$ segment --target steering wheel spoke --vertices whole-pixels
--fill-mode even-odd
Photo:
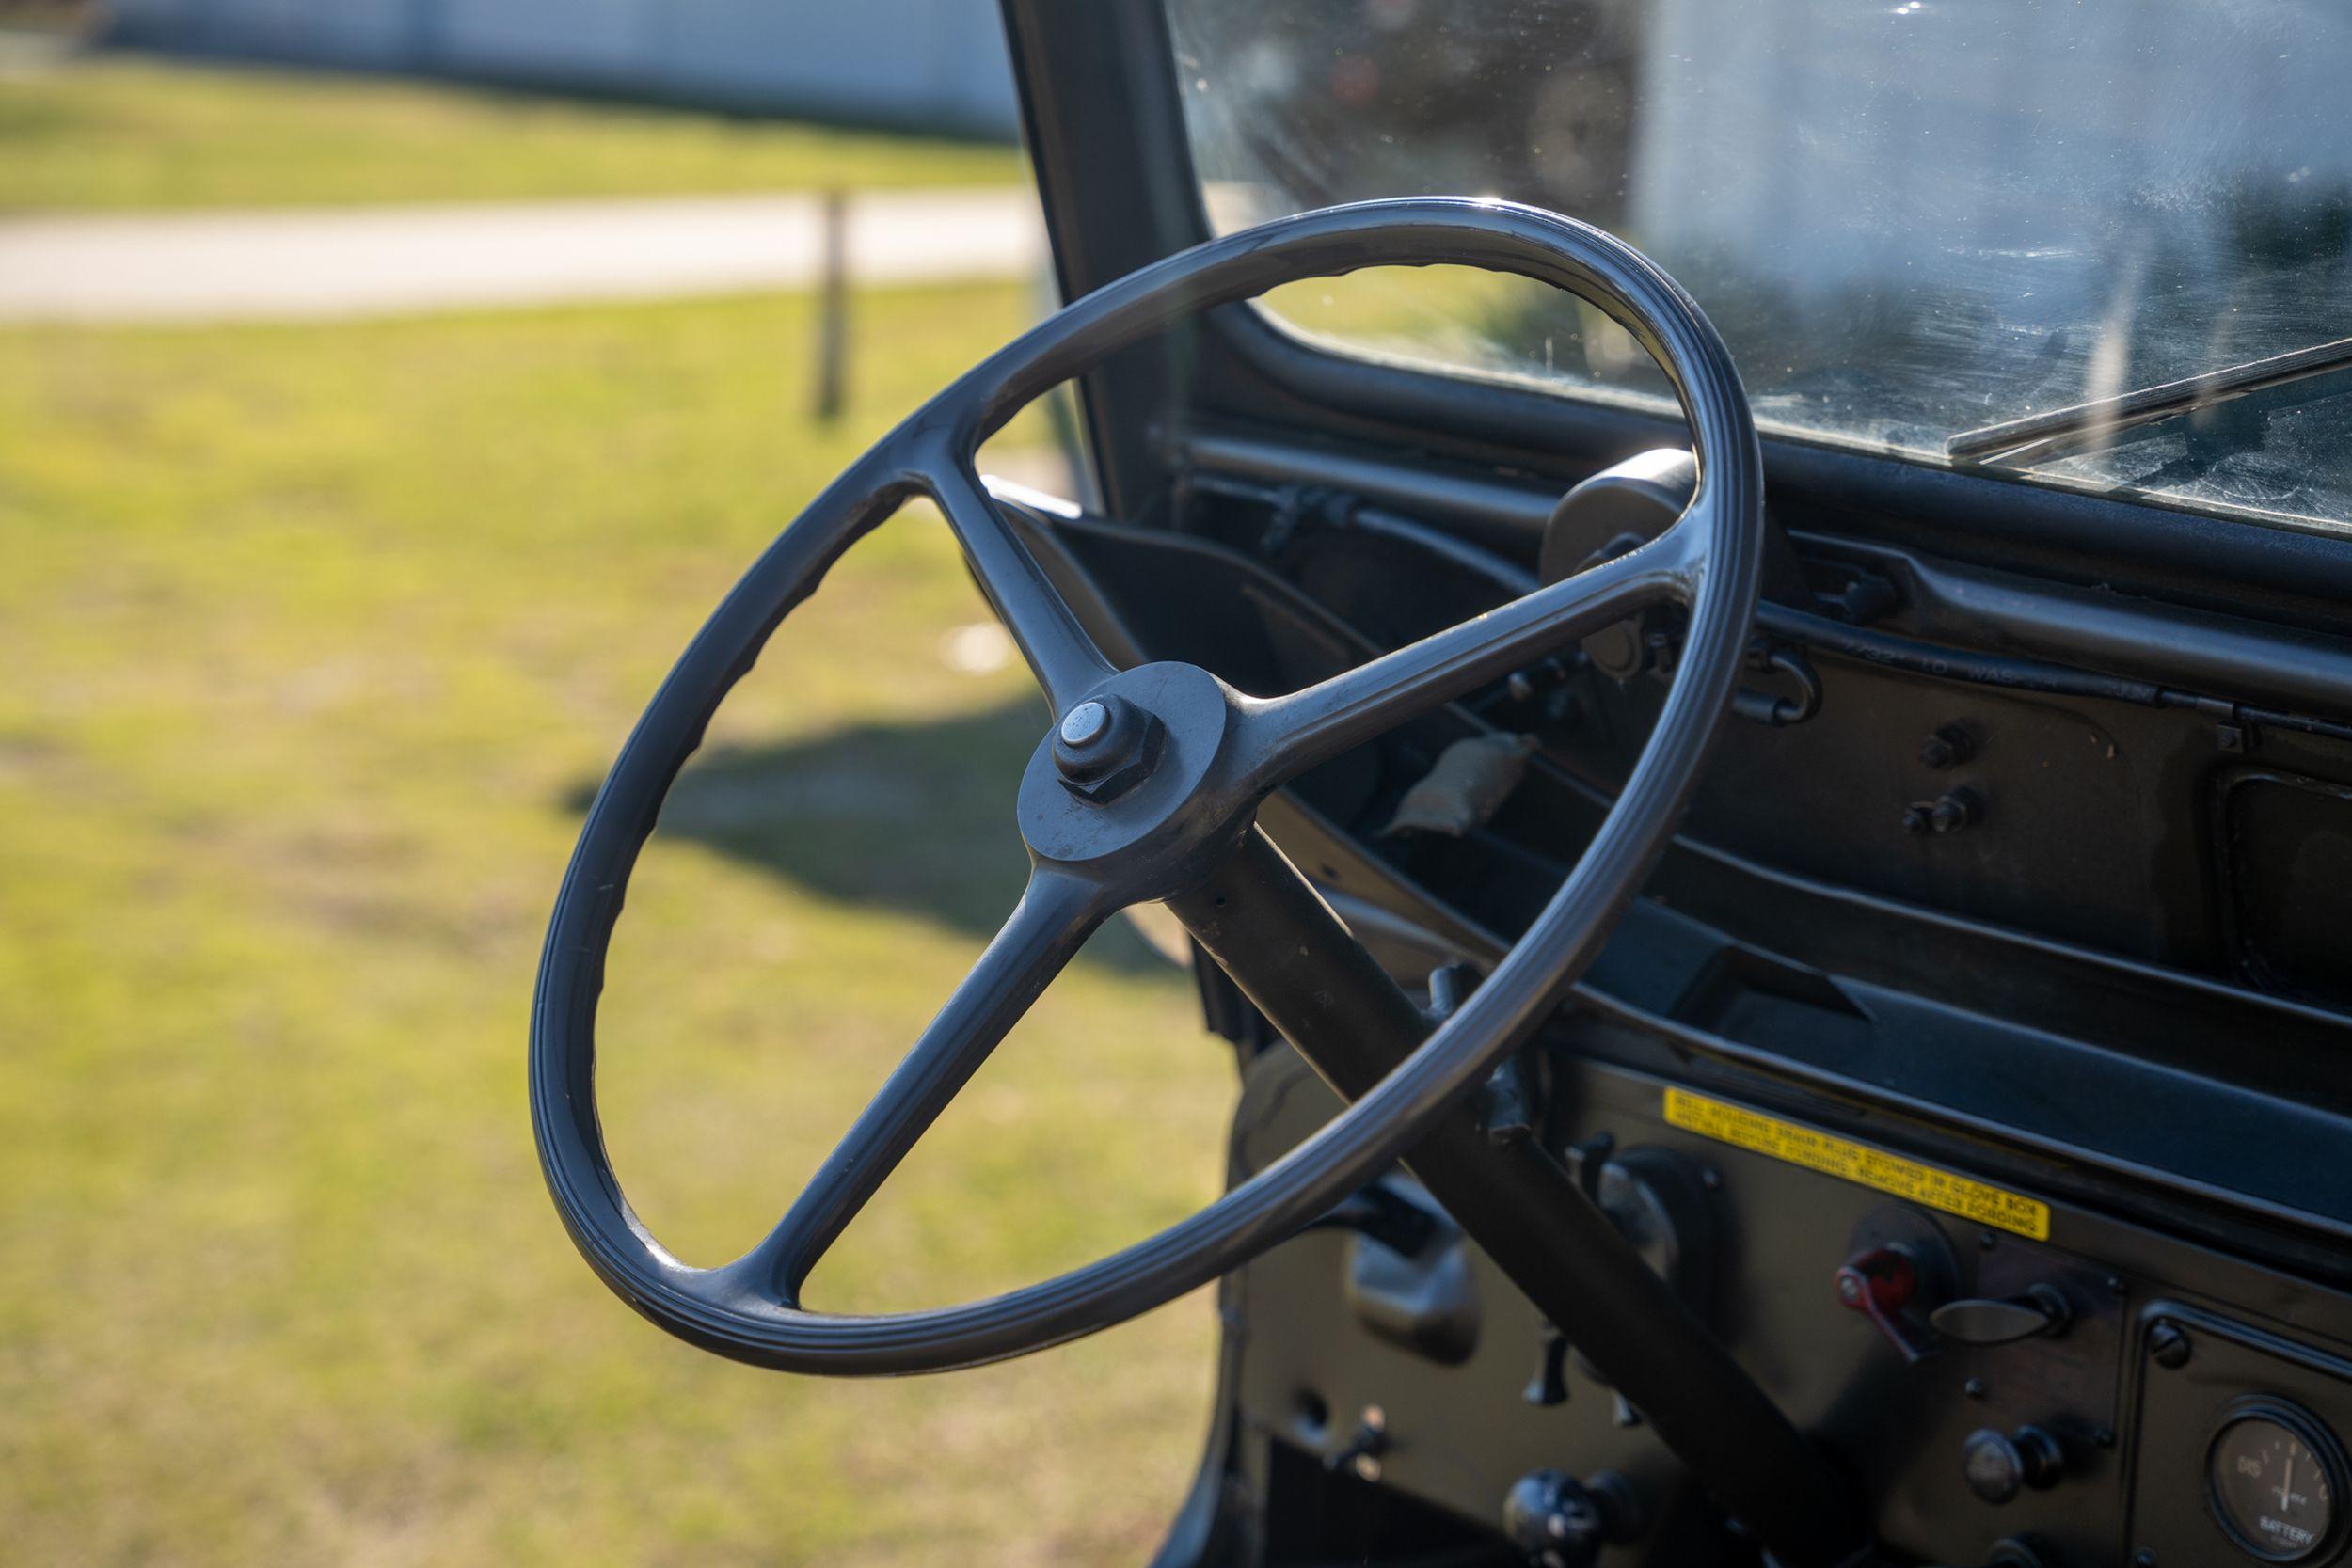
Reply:
[[[771,1234],[737,1265],[753,1288],[785,1305],[796,1304],[806,1276],[983,1063],[1115,909],[1098,886],[1064,873],[1034,873],[1015,909],[972,969],[834,1148]]]
[[[999,511],[967,459],[958,457],[927,465],[919,480],[945,515],[990,604],[1013,638],[1056,713],[1061,713],[1115,672]]]
[[[1252,783],[1260,791],[1269,790],[1417,715],[1496,679],[1564,645],[1656,603],[1690,601],[1699,556],[1687,518],[1639,547],[1287,696],[1251,703],[1246,710]]]

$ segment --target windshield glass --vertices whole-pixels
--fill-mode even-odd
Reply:
[[[1177,71],[1205,208],[1218,232],[1330,203],[1420,193],[1496,196],[1551,207],[1618,232],[1655,257],[1695,295],[1728,342],[1766,430],[1945,464],[1948,440],[1987,427],[2352,336],[2352,8],[2309,0],[2138,0],[2130,6],[1877,0],[1168,0]],[[1977,459],[1997,473],[2332,528],[2352,520],[2352,372],[2307,376],[2181,414]],[[1259,303],[1280,326],[1330,348],[1619,399],[1662,398],[1663,380],[1630,341],[1587,308],[1524,280],[1401,267],[1288,287]]]

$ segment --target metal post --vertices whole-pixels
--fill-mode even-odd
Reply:
[[[819,422],[833,423],[841,415],[846,400],[846,364],[848,345],[848,233],[849,199],[846,192],[834,188],[824,193],[820,205],[820,274],[817,306],[818,314],[814,413]]]

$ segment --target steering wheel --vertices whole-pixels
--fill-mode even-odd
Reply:
[[[906,1374],[979,1365],[1058,1344],[1130,1318],[1234,1268],[1293,1235],[1398,1159],[1531,1035],[1592,959],[1678,820],[1737,681],[1756,597],[1761,552],[1762,462],[1747,402],[1723,342],[1688,294],[1632,247],[1590,226],[1527,205],[1417,198],[1346,205],[1290,217],[1186,249],[1074,302],[962,376],[862,455],[771,544],[701,628],[636,725],[590,810],[557,901],[538,978],[529,1058],[532,1118],[546,1180],[573,1240],[596,1274],[637,1311],[691,1343],[747,1363],[819,1375]],[[1100,924],[1126,906],[1197,890],[1237,850],[1263,847],[1253,816],[1262,799],[1309,768],[1646,606],[1666,601],[1687,608],[1688,636],[1664,708],[1618,800],[1557,895],[1491,974],[1401,1065],[1317,1133],[1191,1217],[1136,1245],[1046,1282],[961,1306],[868,1317],[810,1311],[798,1299],[809,1272],[948,1102]],[[1668,373],[1693,434],[1700,481],[1680,519],[1654,541],[1286,697],[1253,699],[1190,664],[1112,668],[987,496],[974,469],[977,447],[1035,397],[1189,312],[1242,300],[1286,282],[1378,265],[1461,264],[1526,276],[1581,296],[1629,329]],[[673,783],[721,702],[780,623],[852,544],[917,494],[934,500],[1057,716],[1025,767],[1016,811],[1032,865],[1026,891],[972,970],[765,1241],[729,1265],[697,1270],[665,1252],[629,1208],[604,1148],[594,1093],[595,1026],[606,955],[630,872]]]

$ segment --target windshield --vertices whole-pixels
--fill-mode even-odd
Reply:
[[[1334,202],[1418,194],[1493,195],[1558,209],[1622,234],[1658,260],[1695,295],[1728,342],[1766,430],[1939,463],[1972,432],[2352,336],[2352,8],[2296,0],[2138,0],[2133,5],[1878,0],[1168,0],[1177,71],[1205,208],[1218,232]],[[1993,472],[2333,529],[2352,518],[2352,374],[2328,372],[2142,423],[1972,459]],[[1623,333],[1580,304],[1525,280],[1401,267],[1276,290],[1259,307],[1285,329],[1340,350],[1623,400],[1663,398],[1663,378]]]

